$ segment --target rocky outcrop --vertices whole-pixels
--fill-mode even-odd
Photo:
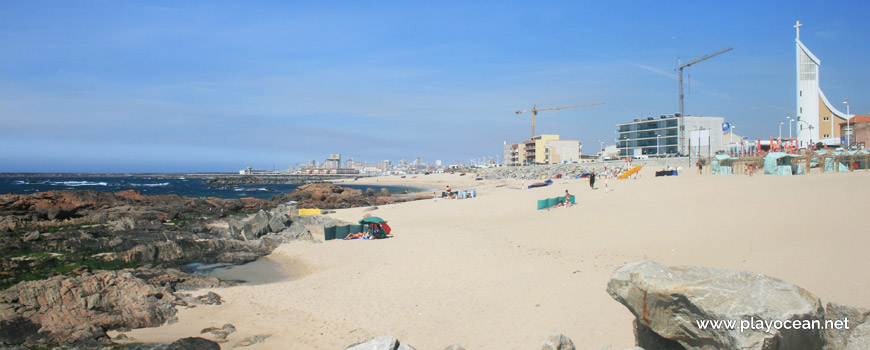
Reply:
[[[825,350],[839,350],[870,349],[870,310],[846,306],[833,303],[827,303],[825,310],[825,320],[833,322],[842,322],[844,327],[848,321],[848,329],[841,327],[829,328],[825,330],[825,335],[826,341]]]
[[[7,228],[15,229],[21,226],[37,226],[44,227],[52,226],[48,223],[35,224],[41,221],[53,222],[77,219],[76,223],[99,222],[129,218],[136,220],[156,220],[163,221],[177,218],[182,214],[218,214],[226,212],[266,208],[272,204],[265,201],[253,198],[234,199],[206,198],[191,198],[174,195],[165,195],[149,196],[133,190],[112,193],[92,191],[62,190],[22,195],[18,194],[8,194],[0,195],[0,217],[7,217],[0,221]]]
[[[189,274],[173,269],[140,268],[121,271],[99,271],[92,273],[82,269],[80,276],[57,276],[42,281],[22,282],[0,292],[0,345],[24,341],[28,344],[76,344],[91,345],[108,341],[106,330],[151,327],[174,321],[177,306],[193,307],[197,305],[217,303],[222,299],[212,291],[200,297],[192,297],[179,291],[197,288],[215,288],[232,285],[212,277]]]
[[[31,341],[40,338],[49,343],[87,343],[106,338],[105,330],[121,327],[139,328],[156,326],[175,319],[175,305],[185,303],[180,298],[162,288],[151,285],[127,271],[102,271],[78,276],[58,276],[41,281],[23,282],[0,292],[0,320],[7,323],[40,325],[24,329],[12,339],[6,341]]]
[[[410,200],[425,199],[431,199],[431,196],[427,195],[419,197],[407,198],[390,197],[391,193],[385,189],[378,191],[373,190],[364,192],[360,190],[356,189],[341,187],[330,183],[315,183],[303,185],[297,188],[291,193],[272,197],[270,201],[279,202],[284,202],[293,201],[298,202],[298,206],[306,208],[313,208],[328,209],[361,207],[403,202]]]
[[[751,272],[691,266],[669,267],[652,262],[636,262],[627,264],[612,274],[607,290],[612,297],[627,307],[636,317],[636,345],[649,349],[765,349],[823,349],[824,338],[821,330],[799,329],[766,329],[765,322],[784,321],[823,320],[824,311],[818,298],[801,288],[780,280]],[[709,320],[736,320],[735,329],[715,329],[702,327],[697,323]]]

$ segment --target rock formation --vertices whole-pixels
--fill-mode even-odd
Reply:
[[[175,304],[185,304],[183,300],[161,288],[149,284],[126,271],[101,271],[96,273],[77,276],[58,276],[41,281],[23,282],[0,292],[0,320],[21,324],[28,322],[39,325],[37,332],[25,331],[3,340],[7,341],[44,339],[49,343],[89,343],[105,337],[105,330],[121,326],[134,328],[158,326],[175,318]]]
[[[652,262],[637,262],[628,264],[614,272],[606,290],[612,297],[624,305],[636,316],[635,329],[637,345],[649,349],[803,349],[822,349],[824,342],[822,331],[803,329],[755,329],[766,322],[783,321],[803,321],[824,320],[824,311],[818,298],[805,290],[783,281],[751,272],[691,266],[669,267]],[[709,320],[733,320],[737,322],[735,329],[716,329],[699,327],[698,323]]]
[[[390,192],[385,189],[378,191],[373,190],[364,192],[360,190],[356,189],[341,187],[330,183],[313,183],[301,186],[295,189],[292,193],[275,196],[271,198],[272,201],[279,202],[296,201],[300,207],[309,208],[331,209],[369,206],[380,205],[403,202],[410,200],[425,199],[431,199],[430,195],[408,198],[391,197]]]
[[[870,310],[846,306],[832,303],[827,303],[825,310],[825,319],[831,321],[844,321],[848,320],[849,329],[842,328],[838,329],[825,329],[825,335],[826,341],[825,350],[849,350],[870,349]]]

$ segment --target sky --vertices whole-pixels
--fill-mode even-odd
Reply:
[[[801,21],[801,40],[821,61],[821,88],[835,106],[848,97],[852,114],[870,114],[870,91],[868,2],[864,1],[563,1],[38,1],[0,1],[0,172],[233,172],[248,167],[279,170],[314,159],[322,162],[330,152],[365,162],[422,158],[423,162],[468,163],[470,158],[501,157],[503,145],[530,139],[530,116],[514,111],[598,102],[602,105],[538,113],[536,134],[556,134],[583,142],[583,154],[595,154],[603,143],[614,144],[616,125],[637,118],[679,112],[676,66],[730,46],[734,50],[686,68],[685,114],[723,117],[735,126],[735,133],[754,139],[775,136],[787,114],[795,115],[795,20]]]

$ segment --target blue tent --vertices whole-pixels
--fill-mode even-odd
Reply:
[[[804,174],[805,170],[802,165],[792,164],[792,159],[801,157],[803,156],[790,154],[782,152],[772,152],[764,157],[764,174],[783,175]]]

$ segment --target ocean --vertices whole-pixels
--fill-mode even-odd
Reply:
[[[235,198],[252,197],[267,200],[275,195],[292,192],[300,184],[285,184],[235,185],[205,185],[206,178],[185,178],[150,176],[89,177],[85,176],[35,176],[0,177],[0,193],[25,194],[55,190],[92,190],[104,192],[115,192],[127,190],[135,190],[147,195],[158,195],[175,194],[180,196],[197,198],[212,197],[231,199]],[[363,190],[371,188],[378,192],[383,187],[394,193],[401,193],[406,190],[414,192],[423,190],[418,188],[394,186],[344,185],[340,186]]]

